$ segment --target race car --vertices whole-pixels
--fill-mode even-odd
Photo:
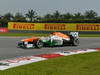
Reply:
[[[21,42],[18,42],[18,47],[23,48],[41,48],[45,46],[51,46],[49,47],[56,46],[64,46],[68,45],[77,46],[79,45],[79,39],[78,32],[70,32],[70,34],[64,34],[60,32],[55,32],[51,33],[48,37],[34,37],[21,40]]]

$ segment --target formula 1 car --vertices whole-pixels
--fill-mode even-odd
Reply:
[[[70,32],[70,34],[64,34],[60,32],[55,32],[51,33],[48,37],[40,37],[40,38],[38,37],[34,37],[21,40],[21,42],[18,42],[18,47],[23,48],[41,48],[45,46],[51,46],[49,47],[56,46],[64,46],[68,45],[77,46],[79,45],[79,39],[78,32]]]

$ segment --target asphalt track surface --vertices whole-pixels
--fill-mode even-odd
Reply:
[[[22,39],[27,38],[25,37],[16,37],[18,38],[14,37],[0,37],[0,60],[4,59],[15,58],[15,57],[28,56],[32,55],[41,54],[50,53],[60,51],[73,50],[80,49],[95,48],[100,48],[100,38],[95,38],[97,37],[93,38],[85,37],[86,38],[82,38],[78,39],[80,40],[80,45],[76,47],[75,46],[71,46],[59,47],[44,47],[41,49],[25,49],[17,48],[16,45],[17,47],[17,42],[21,40]]]

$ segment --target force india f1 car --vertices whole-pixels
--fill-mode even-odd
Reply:
[[[21,40],[22,41],[18,43],[18,47],[23,48],[41,48],[45,46],[49,46],[47,47],[51,46],[49,47],[54,46],[64,46],[68,45],[77,46],[79,45],[79,39],[78,32],[70,32],[70,34],[64,34],[60,32],[55,32],[51,33],[48,37],[39,37],[41,38],[35,37],[29,38]]]

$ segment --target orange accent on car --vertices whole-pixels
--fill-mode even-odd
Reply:
[[[69,36],[59,32],[53,32],[52,35],[56,35],[63,38],[71,38]]]
[[[31,37],[33,38],[30,38],[22,40],[22,41],[27,42],[32,42],[34,40],[38,40],[40,38],[35,37]]]

